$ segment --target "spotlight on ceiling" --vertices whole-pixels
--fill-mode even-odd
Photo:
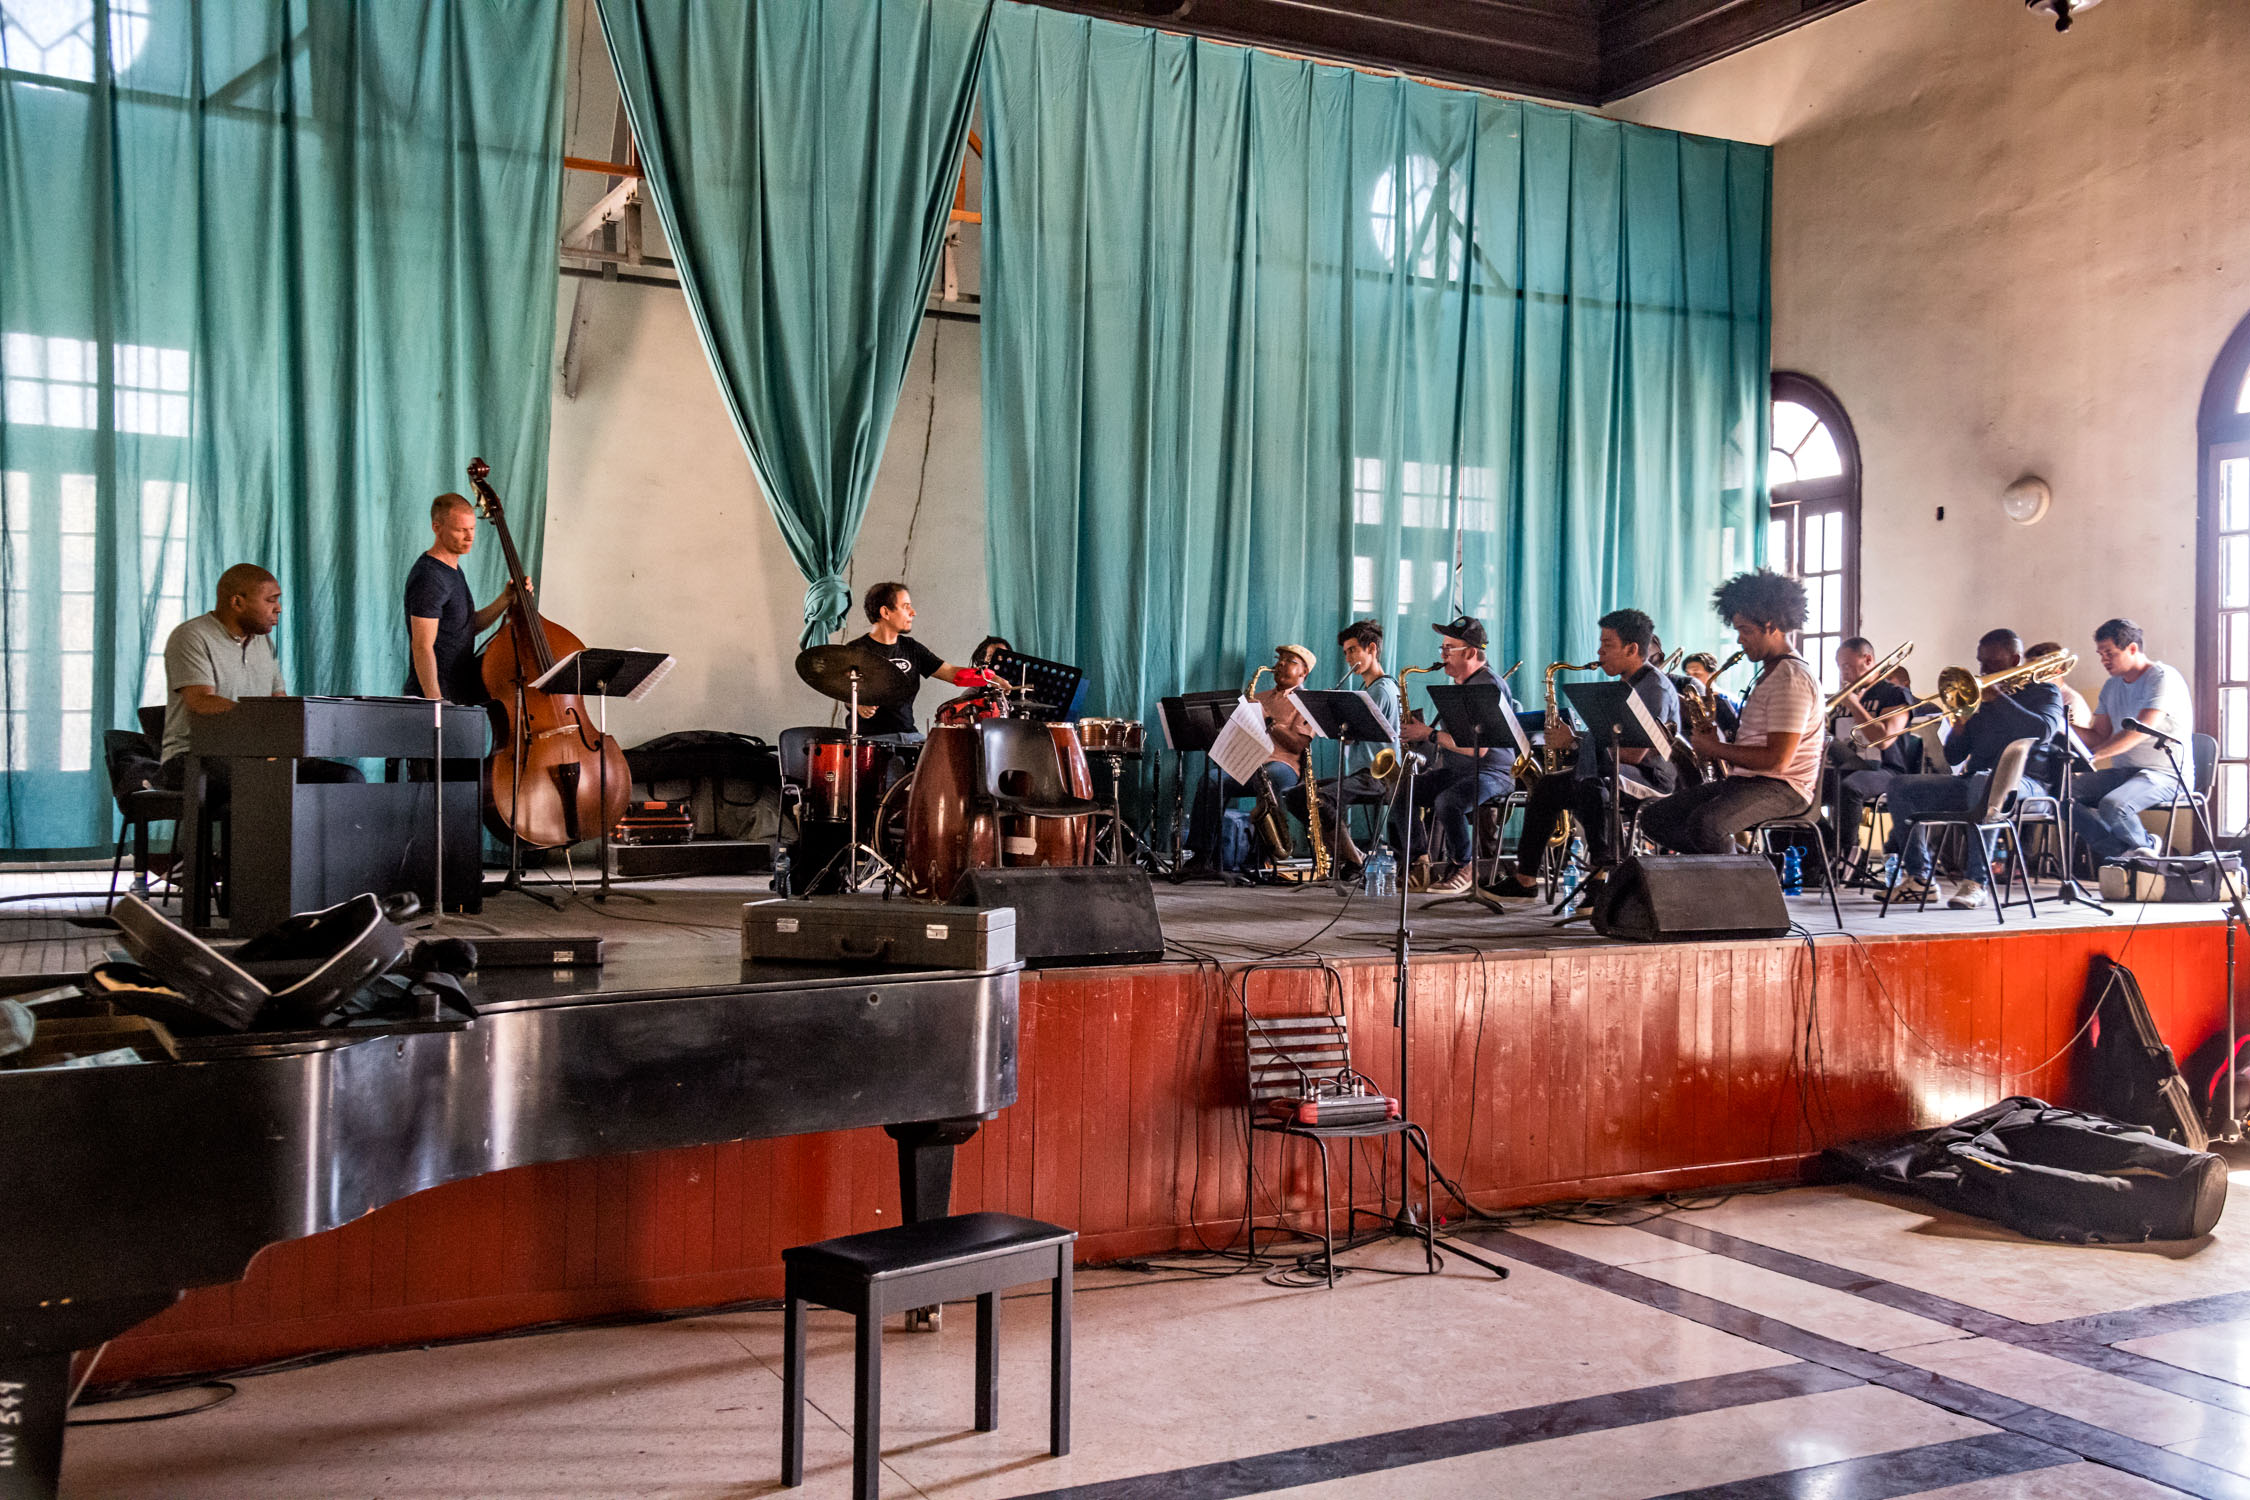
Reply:
[[[2059,32],[2068,32],[2076,15],[2097,5],[2101,0],[2025,0],[2027,8],[2034,12],[2051,15],[2055,18],[2055,29]]]

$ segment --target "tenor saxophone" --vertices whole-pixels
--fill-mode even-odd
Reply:
[[[1402,755],[1386,747],[1376,752],[1370,763],[1369,769],[1372,776],[1389,791],[1394,791],[1403,774]],[[1396,674],[1400,690],[1401,724],[1420,721],[1419,713],[1407,707],[1407,677],[1441,671],[1441,665],[1403,668]],[[1426,763],[1424,752],[1411,746],[1405,753],[1414,757],[1417,774]]]

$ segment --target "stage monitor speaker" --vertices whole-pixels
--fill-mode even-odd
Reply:
[[[1029,968],[1156,962],[1163,957],[1163,937],[1147,873],[1132,866],[1018,867],[971,869],[957,899],[966,906],[1015,908],[1017,954]]]
[[[1660,855],[1628,860],[1612,873],[1594,911],[1594,925],[1603,935],[1625,941],[1671,941],[1787,936],[1791,923],[1778,878],[1770,861],[1759,855],[1686,856]]]

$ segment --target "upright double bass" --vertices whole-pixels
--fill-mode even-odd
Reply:
[[[501,499],[487,481],[489,466],[478,457],[467,468],[480,515],[493,524],[500,540],[510,586],[505,623],[481,653],[481,674],[486,690],[504,711],[506,731],[490,762],[485,819],[497,837],[511,837],[532,848],[556,848],[594,837],[621,818],[629,798],[630,773],[617,740],[598,731],[577,694],[540,691],[530,684],[584,644],[570,631],[541,616],[506,521]]]

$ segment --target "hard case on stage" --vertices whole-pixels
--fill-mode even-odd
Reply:
[[[857,895],[749,903],[743,909],[742,958],[745,963],[796,963],[921,970],[991,970],[1016,961],[1016,912]]]

